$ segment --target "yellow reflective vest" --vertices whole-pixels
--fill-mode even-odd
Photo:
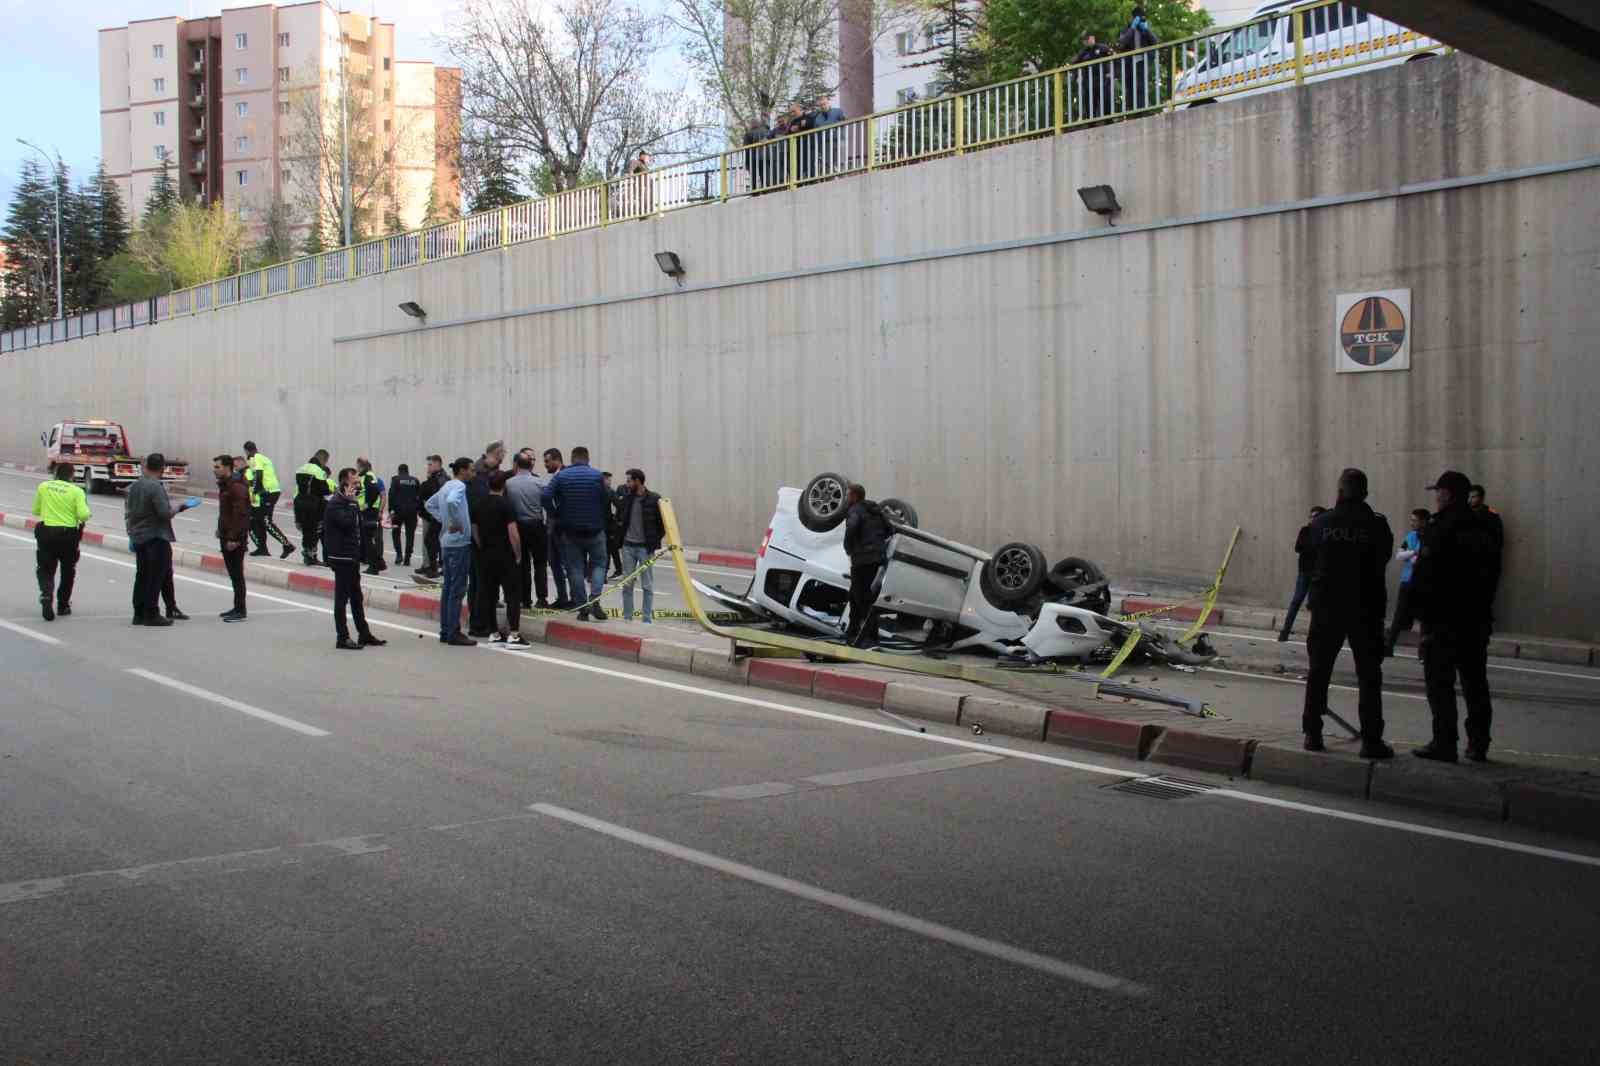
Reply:
[[[40,518],[43,525],[50,527],[77,528],[88,522],[91,516],[84,492],[77,484],[57,479],[42,482],[36,490],[31,513]]]

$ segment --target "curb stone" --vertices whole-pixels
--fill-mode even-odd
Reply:
[[[1249,774],[1250,779],[1289,785],[1365,799],[1368,795],[1372,772],[1372,762],[1355,756],[1311,753],[1303,750],[1276,745],[1258,744],[1252,755]]]
[[[981,696],[968,695],[962,698],[960,724],[964,726],[981,725],[986,731],[1036,740],[1044,740],[1047,712],[1043,706]]]
[[[1244,777],[1249,773],[1251,755],[1258,741],[1234,737],[1201,733],[1180,729],[1166,729],[1155,741],[1148,756],[1150,761],[1224,774],[1230,777]]]
[[[1467,764],[1435,764],[1415,759],[1398,759],[1373,765],[1369,795],[1374,800],[1499,821],[1505,819],[1506,799],[1502,786],[1505,779],[1486,774],[1482,768]]]
[[[907,716],[953,725],[959,722],[963,697],[959,692],[928,687],[906,682],[891,681],[885,687],[882,709]]]

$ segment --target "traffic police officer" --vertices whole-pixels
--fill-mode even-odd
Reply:
[[[318,541],[328,496],[337,492],[337,485],[329,467],[329,453],[324,449],[320,449],[295,472],[297,490],[293,505],[296,523],[302,531],[302,554],[304,566],[322,565],[317,556]]]
[[[359,474],[357,501],[361,512],[362,526],[361,530],[363,557],[368,564],[366,574],[375,575],[386,569],[387,565],[382,556],[381,523],[381,505],[383,493],[379,480],[367,458],[358,456],[357,467]]]
[[[1432,715],[1432,740],[1412,753],[1422,759],[1457,762],[1458,727],[1455,682],[1458,673],[1466,711],[1467,758],[1480,762],[1486,761],[1493,713],[1486,673],[1487,646],[1492,629],[1492,604],[1500,576],[1503,544],[1500,523],[1469,507],[1470,479],[1458,471],[1445,471],[1430,488],[1436,493],[1436,511],[1422,533],[1422,544],[1413,573],[1413,597],[1423,624],[1421,647],[1426,693]]]
[[[1393,535],[1385,517],[1367,505],[1368,481],[1363,471],[1348,467],[1340,476],[1335,508],[1318,516],[1310,525],[1312,564],[1309,599],[1312,614],[1307,644],[1309,665],[1303,714],[1304,746],[1309,751],[1323,751],[1322,720],[1327,712],[1327,694],[1333,668],[1341,647],[1348,641],[1356,665],[1363,758],[1392,759],[1393,749],[1383,741],[1381,666],[1384,655],[1383,629],[1386,613],[1385,567],[1393,549]]]
[[[36,491],[31,513],[41,519],[35,527],[37,575],[43,619],[52,622],[57,614],[71,615],[70,602],[83,527],[92,516],[83,490],[73,483],[74,466],[68,462],[56,465],[54,479],[41,483]],[[54,588],[58,565],[60,570],[59,589]]]
[[[252,512],[251,532],[257,546],[252,556],[266,556],[270,554],[265,541],[269,535],[283,546],[280,558],[288,558],[296,548],[275,524],[274,511],[281,494],[273,462],[258,451],[253,441],[245,441],[244,449],[247,460],[246,481],[250,488]]]

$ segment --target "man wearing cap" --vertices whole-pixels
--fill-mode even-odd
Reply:
[[[1311,571],[1309,595],[1312,613],[1307,645],[1309,664],[1303,713],[1304,747],[1311,751],[1323,751],[1322,720],[1327,713],[1327,695],[1333,668],[1341,647],[1348,641],[1356,665],[1362,757],[1374,759],[1392,759],[1393,749],[1383,741],[1382,692],[1383,629],[1386,613],[1385,567],[1393,549],[1393,535],[1385,517],[1367,505],[1368,483],[1365,473],[1349,467],[1340,474],[1335,507],[1316,517],[1310,525]]]
[[[1492,627],[1492,604],[1500,575],[1502,544],[1498,526],[1469,507],[1470,478],[1458,471],[1446,471],[1428,488],[1436,494],[1436,511],[1424,530],[1413,576],[1413,594],[1423,626],[1420,654],[1433,725],[1432,742],[1412,752],[1422,759],[1457,762],[1458,727],[1455,682],[1459,674],[1466,714],[1467,758],[1480,762],[1487,760],[1492,712],[1486,672],[1487,646]]]

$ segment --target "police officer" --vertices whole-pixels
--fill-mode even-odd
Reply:
[[[448,478],[444,470],[441,456],[434,454],[427,457],[427,475],[419,487],[419,499],[420,515],[424,524],[424,565],[414,572],[427,577],[436,578],[440,577],[441,549],[441,525],[427,509],[427,501],[443,487]]]
[[[410,474],[408,464],[401,463],[388,486],[388,507],[391,518],[392,538],[397,566],[409,566],[413,552],[420,507],[420,481]],[[402,549],[402,529],[404,533],[404,543]]]
[[[318,541],[328,496],[337,492],[337,486],[329,467],[329,453],[324,449],[320,449],[295,472],[296,494],[293,504],[295,520],[302,533],[302,550],[303,564],[309,566],[323,565],[317,556]]]
[[[1500,576],[1503,543],[1499,524],[1468,506],[1471,481],[1459,471],[1445,471],[1430,488],[1436,495],[1436,512],[1423,530],[1422,544],[1413,573],[1413,596],[1424,631],[1419,652],[1423,662],[1425,687],[1432,716],[1432,742],[1412,752],[1419,758],[1456,763],[1458,732],[1455,680],[1459,673],[1466,714],[1467,758],[1480,762],[1487,760],[1492,712],[1486,672],[1487,645],[1492,629],[1492,604]]]
[[[1309,664],[1302,723],[1307,751],[1323,751],[1322,720],[1327,712],[1327,695],[1333,668],[1341,647],[1348,641],[1356,665],[1363,758],[1392,759],[1393,749],[1383,741],[1381,666],[1384,655],[1383,629],[1386,613],[1385,567],[1393,549],[1393,535],[1386,518],[1367,505],[1368,481],[1363,471],[1349,467],[1340,474],[1335,508],[1316,517],[1310,525],[1311,571],[1309,599],[1312,614],[1307,644]]]
[[[252,556],[266,556],[270,554],[265,542],[269,535],[283,546],[280,558],[286,559],[296,550],[275,523],[274,511],[281,494],[273,462],[258,451],[253,441],[246,441],[243,447],[247,461],[246,481],[250,489],[252,512],[251,532],[257,546]]]
[[[383,558],[381,532],[381,509],[383,494],[383,487],[369,460],[364,457],[357,457],[357,468],[359,475],[356,499],[361,511],[362,524],[361,529],[363,558],[367,565],[366,574],[375,575],[388,568]]]
[[[55,467],[54,479],[39,484],[33,501],[32,514],[41,520],[35,527],[37,576],[43,620],[52,622],[58,614],[68,617],[82,530],[92,515],[83,490],[73,483],[74,465],[62,462]],[[54,588],[58,565],[60,570],[60,588]]]

